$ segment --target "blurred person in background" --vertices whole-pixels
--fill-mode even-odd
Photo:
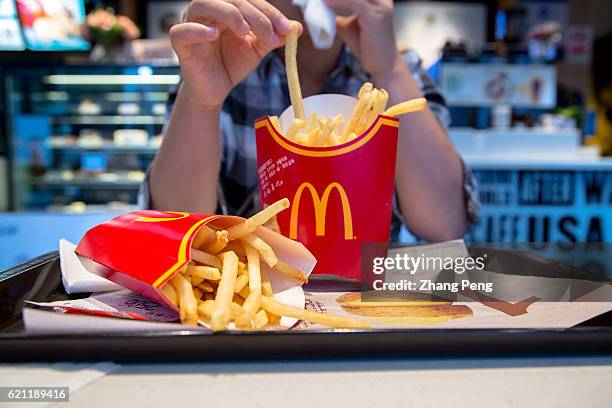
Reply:
[[[283,45],[292,26],[290,20],[303,21],[302,11],[289,0],[195,0],[187,7],[182,24],[174,25],[170,31],[170,39],[179,59],[182,78],[178,91],[171,100],[171,114],[165,130],[163,143],[147,174],[141,199],[149,208],[207,213],[219,212],[247,216],[259,207],[254,121],[264,115],[279,115],[290,103],[283,59]],[[325,0],[337,15],[337,37],[331,49],[317,50],[307,32],[299,38],[298,61],[303,97],[324,93],[356,95],[364,82],[371,81],[376,87],[388,90],[390,104],[421,97],[428,98],[428,109],[404,117],[400,128],[396,172],[396,193],[391,237],[396,240],[402,222],[419,238],[431,241],[454,239],[462,236],[477,214],[478,204],[476,183],[445,133],[450,117],[443,98],[414,53],[409,51],[401,53],[397,50],[393,26],[393,0]]]

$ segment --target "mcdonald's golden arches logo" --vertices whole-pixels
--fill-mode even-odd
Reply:
[[[173,221],[183,219],[189,217],[189,213],[183,212],[166,211],[162,213],[165,213],[169,217],[139,217],[134,220],[134,222],[162,222]],[[178,216],[171,216],[176,215]]]
[[[326,231],[326,216],[329,198],[333,190],[337,191],[341,201],[344,221],[344,236],[345,240],[352,240],[356,238],[353,235],[353,229],[352,214],[349,200],[345,190],[338,182],[333,182],[328,185],[320,197],[315,187],[310,182],[304,182],[298,188],[295,193],[291,208],[289,237],[292,239],[297,239],[297,230],[300,204],[303,191],[308,190],[312,198],[315,214],[315,236],[324,236]]]

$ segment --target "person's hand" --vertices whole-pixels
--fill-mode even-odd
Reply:
[[[372,76],[384,75],[395,67],[399,60],[399,53],[397,49],[393,27],[393,0],[324,0],[337,15],[337,33],[351,49],[360,61],[365,70]]]
[[[186,22],[173,26],[170,31],[170,39],[179,59],[183,83],[181,92],[191,105],[203,109],[219,109],[232,88],[249,74],[270,51],[283,45],[293,25],[281,12],[264,0],[193,0],[186,11]]]

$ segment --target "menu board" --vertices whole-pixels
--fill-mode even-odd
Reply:
[[[14,0],[0,0],[0,51],[17,51],[24,50],[25,46],[18,20]]]
[[[442,91],[449,105],[454,106],[479,107],[486,107],[498,104],[508,104],[516,107],[535,108],[553,108],[556,103],[556,71],[553,65],[527,64],[496,64],[474,63],[443,63],[441,69],[441,85]]]
[[[91,45],[82,37],[80,28],[85,18],[85,13],[83,0],[16,0],[17,11],[23,34],[28,49],[39,51],[87,50]]]

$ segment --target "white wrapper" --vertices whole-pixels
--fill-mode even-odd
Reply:
[[[310,35],[316,48],[321,49],[329,49],[333,44],[336,34],[336,17],[333,11],[327,6],[323,0],[293,0],[293,4],[301,7],[306,25]]]
[[[75,252],[76,245],[65,239],[61,239],[59,243],[60,267],[61,268],[62,280],[66,292],[70,294],[75,293],[103,292],[124,289],[120,286],[87,270],[82,264]]]

